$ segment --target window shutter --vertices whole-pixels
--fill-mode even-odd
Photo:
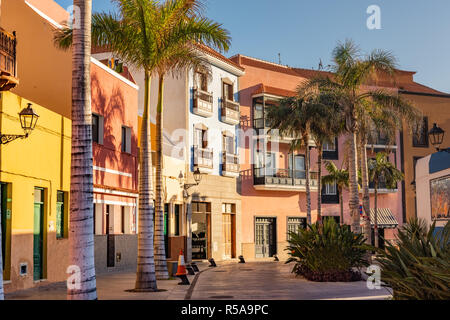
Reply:
[[[98,118],[99,122],[98,123],[98,143],[103,145],[104,126],[104,117],[99,115]]]
[[[203,130],[202,132],[203,134],[202,145],[203,143],[202,148],[207,148],[208,144],[208,133],[207,135],[208,131],[207,130]]]

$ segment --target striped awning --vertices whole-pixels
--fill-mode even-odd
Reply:
[[[389,208],[378,208],[377,211],[377,220],[378,228],[395,228],[398,226],[398,222],[393,214]],[[370,215],[371,225],[374,226],[375,216],[375,211],[372,207],[370,210]]]

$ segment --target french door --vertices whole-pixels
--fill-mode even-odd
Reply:
[[[256,258],[272,257],[276,253],[276,218],[269,218],[257,217],[255,221],[255,254]]]

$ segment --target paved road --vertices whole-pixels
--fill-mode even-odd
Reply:
[[[383,288],[379,290],[369,290],[366,286],[366,282],[364,281],[346,283],[332,282],[325,283],[313,282],[297,277],[290,272],[293,265],[287,265],[282,262],[248,262],[244,264],[234,263],[225,264],[216,268],[211,268],[201,273],[193,290],[191,300],[221,299],[225,300],[240,299],[246,300],[259,299],[301,300],[308,299],[387,299],[390,294],[387,290]]]

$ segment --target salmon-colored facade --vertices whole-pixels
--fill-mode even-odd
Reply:
[[[6,292],[55,281],[66,281],[68,261],[68,234],[59,237],[55,232],[55,208],[63,202],[55,193],[64,193],[64,208],[68,214],[70,175],[70,149],[72,62],[72,50],[64,51],[56,48],[53,42],[54,32],[68,16],[67,12],[52,0],[25,1],[21,0],[3,0],[1,4],[1,29],[16,31],[17,43],[17,77],[21,82],[10,91],[20,99],[31,101],[42,116],[38,122],[38,130],[29,138],[20,142],[30,149],[46,143],[53,146],[50,152],[43,154],[47,147],[34,153],[33,162],[36,166],[49,167],[49,159],[60,159],[60,167],[51,165],[48,169],[50,185],[31,180],[29,186],[42,187],[42,245],[40,275],[36,275],[34,263],[36,255],[33,238],[33,201],[23,197],[24,205],[11,207],[10,231],[6,234],[10,255],[6,261]],[[95,261],[97,272],[134,267],[136,263],[137,247],[136,223],[138,162],[137,132],[138,128],[138,86],[97,60],[91,58],[91,78],[93,133],[93,155],[95,232]],[[5,190],[12,190],[8,196],[15,204],[19,204],[15,190],[25,182],[14,180],[3,174],[1,182]],[[46,138],[50,131],[59,132],[61,143]],[[3,153],[2,161],[8,162],[8,155],[13,158],[18,155]],[[28,266],[27,275],[21,275],[23,264]],[[13,172],[20,174],[22,170],[18,162]],[[31,229],[31,235],[25,238],[22,232]],[[68,220],[66,216],[64,230],[68,230]],[[46,172],[42,169],[35,172]]]
[[[245,257],[250,259],[269,257],[276,254],[283,257],[286,245],[288,231],[306,222],[306,194],[304,170],[304,150],[290,152],[290,140],[284,137],[278,145],[267,135],[262,135],[257,130],[262,128],[264,116],[260,115],[264,107],[283,97],[294,95],[297,87],[301,82],[317,74],[318,71],[292,68],[244,56],[239,55],[230,58],[245,69],[245,75],[240,78],[241,128],[245,132],[240,144],[241,168],[242,224],[242,249]],[[388,208],[400,225],[402,222],[401,189],[383,190],[378,198],[378,208]],[[313,147],[310,162],[312,183],[311,192],[312,222],[317,220],[317,151]],[[338,195],[331,190],[329,195],[322,196],[322,215],[339,218],[340,214]],[[345,157],[345,147],[346,136],[337,138],[337,148],[324,153],[324,160],[334,161],[338,168],[342,168]],[[348,192],[344,191],[343,195],[344,209],[344,223],[350,223],[350,215],[348,205]],[[390,156],[390,161],[401,167],[400,154],[396,151],[399,139]],[[384,230],[384,236],[388,239],[394,238],[394,230],[391,226]],[[386,146],[375,146],[375,150],[367,149],[369,157],[373,156],[373,152]],[[322,167],[322,176],[327,174],[326,167]],[[260,138],[259,142],[255,142],[256,136]],[[372,195],[371,200],[372,209],[374,204]]]

